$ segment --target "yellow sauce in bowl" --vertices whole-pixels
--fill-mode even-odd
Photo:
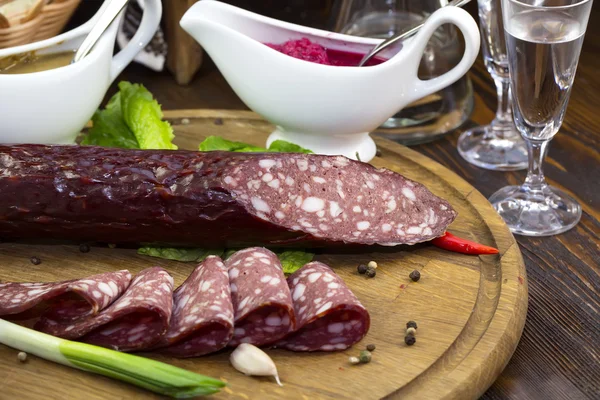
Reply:
[[[34,52],[7,57],[3,59],[0,59],[0,74],[25,74],[39,72],[54,69],[68,65],[71,61],[74,55],[74,51],[65,51],[63,52],[52,53],[39,55]]]

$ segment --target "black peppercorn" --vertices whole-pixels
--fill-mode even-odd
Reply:
[[[41,264],[41,259],[35,256],[33,256],[30,258],[30,262],[34,265],[38,265]]]
[[[84,243],[79,246],[79,251],[83,253],[88,253],[90,251],[90,247],[89,245]]]
[[[217,118],[214,120],[214,124],[217,125],[223,125],[223,123],[224,123],[222,118]]]
[[[367,277],[372,278],[376,276],[376,269],[371,267],[367,267],[365,274]]]
[[[370,344],[366,346],[366,349],[371,352],[375,350],[376,348],[375,344]]]
[[[411,346],[415,344],[416,340],[415,336],[410,334],[405,336],[405,344],[409,346]]]
[[[367,270],[367,266],[364,264],[360,264],[359,266],[358,264],[357,270],[359,274],[365,274]]]
[[[418,270],[414,270],[409,274],[409,278],[414,282],[415,282],[419,281],[420,277],[420,272]]]
[[[410,327],[417,329],[417,324],[416,322],[411,320],[412,321],[408,321],[406,325],[407,328],[412,328]]]

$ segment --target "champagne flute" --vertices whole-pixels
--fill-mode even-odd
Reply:
[[[575,200],[561,190],[550,186],[545,181],[542,165],[550,141],[558,131],[563,121],[575,75],[579,57],[593,0],[502,0],[511,84],[513,89],[513,110],[515,123],[527,145],[529,160],[528,174],[523,185],[504,187],[491,196],[490,201],[514,233],[531,236],[547,236],[561,233],[575,226],[581,218],[581,207]]]
[[[497,111],[494,119],[489,125],[476,127],[463,133],[459,138],[457,148],[463,158],[474,165],[491,170],[501,170],[506,171],[523,169],[527,168],[527,152],[525,144],[514,124],[511,109],[511,101],[510,82],[508,70],[508,63],[501,8],[501,0],[478,0],[478,7],[482,40],[482,51],[485,65],[494,80],[497,89],[498,103]]]

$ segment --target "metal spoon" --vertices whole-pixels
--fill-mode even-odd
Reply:
[[[95,44],[118,15],[125,7],[128,4],[129,0],[106,0],[108,3],[105,9],[98,19],[96,24],[92,28],[78,49],[71,63],[77,62],[84,58],[91,50]]]
[[[424,25],[426,18],[422,23],[410,29],[395,36],[393,36],[383,41],[376,46],[368,53],[363,57],[358,65],[360,67],[364,66],[369,60],[381,51],[396,43],[412,36],[418,32]],[[461,7],[470,2],[472,0],[453,0],[449,2],[443,7],[453,6],[457,7]]]

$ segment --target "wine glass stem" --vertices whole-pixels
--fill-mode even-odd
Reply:
[[[549,140],[541,141],[532,140],[525,138],[525,141],[527,146],[529,163],[527,176],[523,185],[523,188],[529,191],[542,191],[547,186],[543,171],[543,161],[546,155],[547,149],[550,142]]]
[[[497,90],[498,101],[498,105],[496,115],[493,124],[498,125],[512,125],[513,123],[511,104],[510,81],[509,79],[497,76],[494,79]],[[514,130],[510,130],[511,132]]]

